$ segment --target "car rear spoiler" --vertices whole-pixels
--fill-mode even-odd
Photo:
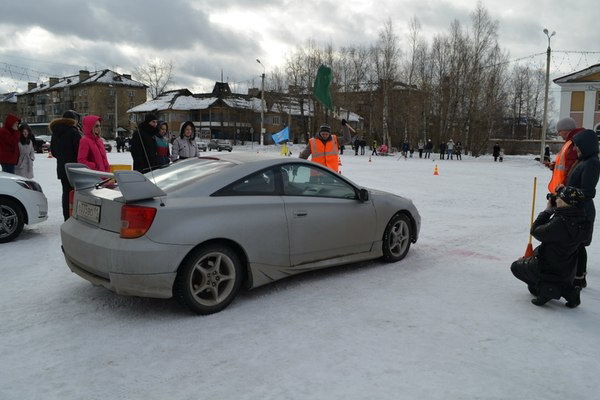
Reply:
[[[138,171],[118,170],[113,173],[91,170],[88,166],[78,163],[67,163],[65,167],[68,179],[70,183],[76,190],[80,190],[92,188],[105,179],[114,179],[118,185],[124,200],[129,202],[157,197],[167,196],[166,193]]]

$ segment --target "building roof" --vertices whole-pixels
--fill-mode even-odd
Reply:
[[[201,110],[208,109],[220,100],[228,107],[240,109],[246,109],[256,111],[260,111],[261,99],[241,94],[234,94],[225,86],[223,82],[217,82],[212,93],[206,94],[192,94],[188,89],[181,89],[165,92],[155,98],[128,110],[127,113],[150,112],[173,110],[183,111],[190,110]]]
[[[10,92],[8,93],[0,94],[0,102],[15,103],[17,103],[17,92]]]
[[[107,69],[103,69],[105,70],[90,72],[88,77],[84,80],[80,80],[80,74],[59,78],[58,79],[58,83],[51,85],[49,81],[44,82],[36,87],[21,94],[20,95],[37,93],[52,90],[61,89],[77,85],[96,84],[107,84],[144,88],[147,86],[142,83],[134,80],[128,77]]]
[[[596,64],[582,70],[554,79],[553,82],[557,84],[569,83],[584,82],[596,82],[600,81],[600,64]]]

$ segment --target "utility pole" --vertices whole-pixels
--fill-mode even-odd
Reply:
[[[546,144],[545,143],[547,128],[547,113],[548,103],[549,81],[549,74],[551,54],[551,50],[550,41],[551,37],[555,35],[556,32],[554,30],[550,35],[548,29],[544,29],[543,31],[546,35],[548,39],[547,56],[546,74],[545,91],[544,104],[543,121],[543,125],[541,135],[541,145],[540,162],[544,162],[544,156]]]
[[[261,76],[261,116],[260,137],[260,145],[263,146],[264,126],[264,88],[265,72],[266,70],[264,66],[259,59],[256,59],[257,63],[259,63],[263,68],[263,72]]]

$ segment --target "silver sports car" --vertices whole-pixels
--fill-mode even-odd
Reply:
[[[73,215],[61,227],[62,247],[67,264],[72,271],[95,285],[101,285],[119,294],[163,298],[174,297],[196,313],[209,314],[222,310],[232,301],[241,287],[253,288],[305,271],[378,258],[393,262],[403,259],[419,235],[420,215],[411,200],[393,194],[362,188],[344,177],[315,163],[299,159],[241,153],[233,153],[182,161],[144,175],[135,171],[117,171],[113,174],[89,170],[83,164],[67,164],[67,173],[75,191],[73,198]]]

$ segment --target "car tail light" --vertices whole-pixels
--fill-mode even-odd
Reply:
[[[71,190],[69,193],[69,217],[71,217],[73,212],[74,194],[74,190]]]
[[[156,214],[156,208],[131,205],[124,205],[121,210],[121,221],[120,238],[137,238],[142,236],[147,232],[151,225]]]

